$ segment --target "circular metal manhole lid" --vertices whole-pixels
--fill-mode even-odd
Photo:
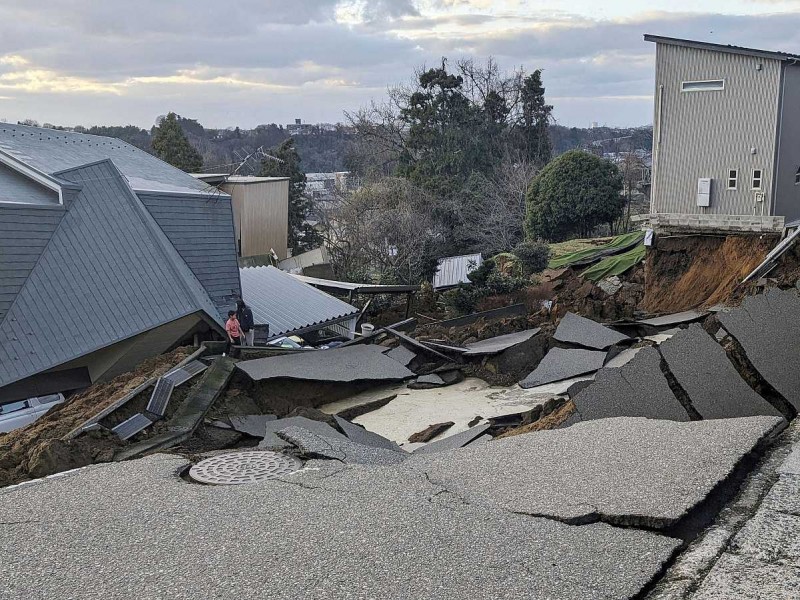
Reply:
[[[191,467],[189,474],[193,480],[203,483],[217,485],[235,485],[251,483],[274,478],[297,471],[302,464],[298,459],[275,452],[267,451],[247,451],[220,455],[203,460]]]

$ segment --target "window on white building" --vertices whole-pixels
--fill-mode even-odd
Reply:
[[[734,169],[730,169],[728,172],[727,185],[727,190],[736,190],[738,181],[738,170]]]
[[[762,190],[762,169],[753,169],[752,186],[752,190]]]
[[[724,90],[724,80],[706,80],[702,81],[686,81],[682,82],[682,92],[705,91],[715,91]]]

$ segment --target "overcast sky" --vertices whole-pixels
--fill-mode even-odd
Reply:
[[[0,117],[12,122],[26,118],[66,125],[131,124],[149,127],[158,115],[172,110],[212,127],[239,126],[249,128],[261,123],[288,123],[297,117],[310,122],[339,122],[344,113],[383,96],[387,86],[409,80],[416,66],[467,56],[482,59],[493,55],[503,67],[543,68],[546,94],[559,124],[587,127],[593,120],[606,125],[640,125],[652,122],[653,45],[641,39],[647,33],[800,53],[800,0],[678,0],[642,2],[617,0],[323,0],[187,0],[0,0]]]

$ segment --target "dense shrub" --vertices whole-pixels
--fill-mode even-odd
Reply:
[[[530,239],[546,239],[552,241],[560,241],[575,233],[586,238],[597,225],[613,222],[622,215],[625,200],[622,195],[623,181],[618,169],[612,162],[581,150],[573,150],[561,155],[549,163],[532,181],[526,198],[527,206],[526,235]]]
[[[534,273],[538,273],[544,270],[548,265],[550,254],[550,249],[548,245],[542,242],[536,241],[523,241],[514,248],[513,253],[519,260],[522,266],[523,275],[528,276]]]

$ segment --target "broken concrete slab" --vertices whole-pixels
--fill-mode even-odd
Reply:
[[[299,427],[310,431],[318,435],[333,439],[348,440],[345,436],[341,434],[332,427],[322,422],[313,420],[300,416],[296,416],[265,422],[264,438],[258,446],[259,449],[267,450],[276,449],[282,449],[289,446],[285,440],[276,435],[278,432],[289,427]]]
[[[800,338],[800,301],[795,290],[782,291],[776,288],[772,288],[759,295],[746,297],[740,307],[735,309],[726,309],[718,313],[717,317],[722,325],[741,346],[746,354],[746,358],[764,379],[793,406],[795,410],[800,410],[800,354],[793,350]]]
[[[576,407],[576,412],[582,421],[615,417],[643,417],[676,421],[690,421],[690,415],[673,393],[666,378],[661,369],[661,357],[657,350],[651,347],[645,347],[629,362],[622,367],[601,369],[596,375],[594,382],[576,394],[573,399]]]
[[[552,348],[545,356],[533,372],[518,383],[523,388],[529,388],[576,377],[597,371],[602,367],[606,356],[606,352],[589,350]]]
[[[728,358],[724,349],[698,324],[692,324],[688,329],[682,330],[660,346],[660,352],[666,361],[670,371],[687,395],[693,407],[703,419],[727,418],[763,415],[772,416],[781,416],[780,412],[755,392],[740,376]]]
[[[460,448],[468,444],[484,434],[490,427],[489,423],[477,425],[467,430],[427,444],[423,447],[416,449],[413,454],[430,454],[443,452]]]
[[[408,441],[411,443],[426,443],[445,432],[456,423],[450,421],[447,422],[432,424],[423,430],[413,434],[408,437]]]
[[[739,463],[783,426],[783,420],[775,417],[759,417],[687,422],[679,422],[625,417],[578,423],[567,429],[544,431],[495,440],[491,443],[464,448],[457,452],[428,455],[415,451],[406,466],[425,473],[434,482],[465,500],[533,516],[543,516],[574,524],[603,521],[617,525],[664,529],[674,526],[734,472]]]
[[[396,451],[378,447],[359,444],[347,439],[332,438],[315,433],[301,427],[291,426],[277,432],[278,436],[298,448],[306,455],[323,457],[338,460],[347,464],[394,465],[402,462],[407,459],[408,454],[400,450]]]
[[[0,495],[0,544],[4,551],[4,600],[30,600],[32,589],[42,598],[86,598],[88,589],[95,598],[254,598],[397,598],[486,598],[626,599],[637,597],[671,557],[680,541],[652,532],[621,529],[602,524],[578,527],[458,502],[454,496],[403,466],[383,468],[313,460],[309,468],[279,480],[225,488],[187,484],[175,475],[189,464],[181,458],[158,455],[135,461],[93,467],[59,479],[22,487]],[[19,522],[20,505],[49,516],[43,522]],[[219,540],[235,540],[221,552],[209,552],[209,545]],[[254,574],[267,572],[269,577],[254,578]],[[272,551],[263,551],[267,539]]]
[[[709,314],[709,311],[689,310],[685,311],[637,321],[637,324],[653,327],[669,327],[689,323],[700,320]]]
[[[228,417],[231,425],[235,430],[253,437],[263,438],[267,421],[278,420],[276,415],[265,414],[263,415],[258,414],[254,415],[237,415]]]
[[[628,348],[620,352],[605,363],[604,368],[618,368],[623,366],[632,360],[635,355],[641,350],[641,346],[636,348]]]
[[[628,336],[617,332],[598,323],[570,312],[568,312],[561,320],[554,335],[554,339],[561,342],[600,350],[604,350],[618,343],[631,340]]]
[[[407,348],[401,344],[385,353],[389,357],[406,367],[416,358],[417,354]]]
[[[348,347],[278,356],[248,361],[238,362],[237,367],[255,381],[279,378],[333,382],[374,381],[396,381],[411,378],[415,374],[398,362],[388,357],[383,352],[384,348],[372,345],[357,345]]]
[[[338,416],[334,416],[336,423],[348,438],[355,443],[396,451],[400,451],[400,447],[394,442],[373,432],[367,430],[363,427],[346,420]]]
[[[527,341],[541,331],[540,327],[519,332],[497,336],[480,341],[472,343],[466,345],[467,350],[463,356],[477,356],[497,354]]]
[[[418,377],[412,382],[408,384],[408,389],[415,389],[419,390],[424,389],[428,389],[442,387],[446,385],[442,377],[435,373],[433,374],[423,375]]]

